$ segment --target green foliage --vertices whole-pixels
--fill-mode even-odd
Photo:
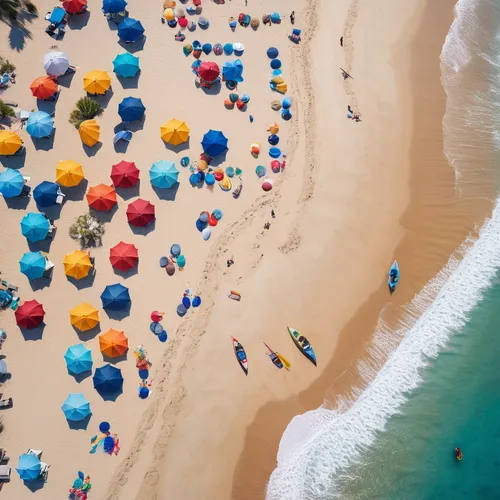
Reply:
[[[35,4],[28,0],[28,1],[25,0],[24,3],[26,10],[28,13],[34,16],[38,16],[38,10]]]
[[[104,224],[98,219],[89,214],[84,214],[86,215],[79,216],[69,230],[69,234],[71,238],[80,242],[82,248],[87,248],[91,246],[98,246],[102,245],[102,237],[105,232]]]
[[[36,5],[29,0],[0,0],[0,19],[9,19],[14,21],[17,20],[18,16],[21,11],[25,11],[30,14],[36,16],[38,15],[38,11]]]
[[[15,113],[12,107],[11,107],[7,105],[1,100],[0,101],[0,118],[7,117],[15,118]]]
[[[1,74],[14,72],[16,69],[15,65],[13,64],[8,60],[0,56],[0,72]],[[2,1],[4,0],[0,0],[0,4]]]
[[[75,109],[71,112],[69,120],[74,126],[78,128],[83,121],[91,119],[102,114],[104,110],[101,105],[97,102],[88,97],[83,97],[78,100],[75,105]]]

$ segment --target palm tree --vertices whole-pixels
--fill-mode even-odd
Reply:
[[[74,125],[78,128],[83,121],[91,119],[97,116],[102,114],[104,110],[102,106],[97,102],[88,97],[83,97],[78,100],[75,105],[75,109],[70,114],[69,122]]]
[[[100,246],[102,243],[102,237],[105,231],[104,224],[98,219],[89,214],[85,214],[78,217],[73,225],[69,228],[69,234],[71,238],[80,242],[82,248],[87,248],[91,246]]]
[[[19,13],[23,10],[33,15],[37,15],[37,9],[35,5],[29,0],[0,0],[0,19],[5,19],[16,20]]]
[[[0,101],[0,118],[8,117],[15,118],[15,113],[12,107],[11,107],[7,105],[1,100]],[[1,3],[2,0],[0,0]]]

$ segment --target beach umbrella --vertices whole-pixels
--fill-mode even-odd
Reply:
[[[69,67],[69,63],[68,56],[63,52],[54,51],[47,53],[44,57],[44,67],[48,75],[57,77],[65,74]]]
[[[186,122],[173,118],[162,125],[160,129],[160,134],[163,141],[175,146],[185,143],[188,139],[190,130],[186,123]]]
[[[35,242],[44,240],[47,236],[50,228],[50,222],[45,216],[40,213],[30,212],[24,216],[21,222],[21,226],[22,234],[31,242]]]
[[[135,77],[139,70],[139,58],[130,53],[126,52],[127,53],[117,55],[113,61],[114,72],[119,76],[124,78]]]
[[[94,374],[93,379],[94,388],[100,392],[105,393],[111,393],[121,391],[123,386],[123,378],[120,369],[113,366],[109,364],[107,364],[102,367],[96,369]]]
[[[52,77],[46,76],[36,78],[31,84],[30,87],[33,95],[39,99],[43,100],[51,97],[57,93],[58,89],[57,84]]]
[[[73,14],[75,14],[81,12],[87,4],[87,0],[65,0],[63,3],[63,7],[66,12]]]
[[[135,42],[140,39],[143,35],[144,29],[140,21],[136,20],[132,18],[128,17],[121,22],[118,26],[118,35],[121,40],[127,42]]]
[[[128,339],[123,331],[118,331],[113,329],[109,329],[105,334],[99,336],[99,344],[101,353],[106,356],[112,358],[124,355],[128,349]]]
[[[54,121],[48,113],[41,111],[30,113],[28,119],[26,129],[29,135],[37,139],[49,137],[52,132],[54,128]]]
[[[110,249],[110,254],[109,259],[113,267],[121,271],[126,271],[133,268],[137,265],[138,259],[138,251],[136,247],[132,244],[126,243],[122,241]]]
[[[278,49],[274,47],[270,47],[267,51],[267,56],[271,59],[275,59],[277,56],[278,58],[279,53]]]
[[[203,151],[209,155],[214,157],[219,155],[223,153],[228,149],[227,146],[228,140],[221,131],[211,130],[204,135],[202,142]]]
[[[113,186],[109,186],[104,184],[100,184],[94,187],[90,187],[86,196],[87,200],[89,206],[94,209],[100,211],[108,211],[112,209],[117,203],[117,199],[116,192]]]
[[[37,205],[41,207],[49,207],[56,204],[57,199],[60,193],[60,189],[58,184],[48,181],[44,181],[37,186],[36,186],[33,192],[34,198]]]
[[[129,223],[134,226],[145,226],[152,222],[155,218],[155,209],[154,205],[147,201],[140,198],[129,204],[127,211],[127,218]]]
[[[140,120],[143,118],[146,109],[142,102],[141,98],[130,97],[126,97],[119,103],[118,112],[123,122],[130,122]]]
[[[198,71],[199,77],[208,82],[213,82],[218,78],[220,74],[220,70],[218,65],[214,62],[208,61],[204,61],[199,67]]]
[[[101,295],[101,299],[103,308],[111,310],[124,310],[129,306],[131,302],[130,298],[129,289],[123,285],[119,283],[112,285],[108,285],[104,290]]]
[[[243,82],[242,72],[243,74],[243,63],[239,60],[234,61],[227,61],[223,63],[222,73],[225,80],[228,81]]]
[[[139,175],[140,171],[133,162],[123,161],[123,160],[117,164],[113,165],[110,177],[115,187],[124,188],[129,188],[135,186],[139,180]]]
[[[67,370],[71,373],[76,375],[90,371],[92,368],[93,363],[92,360],[91,350],[86,347],[82,344],[76,344],[68,348],[64,356],[66,362]]]
[[[16,324],[22,328],[29,329],[38,327],[43,322],[44,318],[45,312],[42,305],[35,300],[26,301],[18,307],[18,308],[15,312]]]
[[[11,198],[20,195],[22,191],[24,184],[24,179],[21,173],[17,170],[7,168],[6,170],[0,173],[0,193],[6,198]]]
[[[46,267],[46,260],[42,254],[38,250],[38,252],[25,252],[19,262],[20,266],[20,271],[27,276],[29,280],[37,279],[42,277],[45,271]]]
[[[91,413],[90,405],[88,400],[84,397],[82,393],[70,393],[68,397],[65,401],[61,407],[68,421],[80,421],[88,417]]]
[[[34,454],[30,454],[24,453],[19,458],[18,465],[16,469],[18,473],[20,478],[24,481],[29,482],[36,480],[40,476],[41,472],[41,463],[39,458]]]
[[[99,317],[98,310],[91,305],[87,303],[82,303],[70,310],[70,319],[71,325],[81,331],[86,331],[90,330],[98,325],[99,321]]]
[[[66,275],[73,278],[77,280],[87,277],[89,273],[93,266],[90,259],[88,252],[80,250],[77,250],[65,255],[63,260],[64,270]]]
[[[103,0],[102,7],[102,11],[106,14],[110,13],[114,14],[125,11],[126,5],[127,7],[127,2],[124,0]]]
[[[90,94],[95,95],[99,94],[104,95],[111,85],[111,79],[109,75],[106,71],[100,70],[93,70],[93,71],[86,73],[83,78],[83,85],[84,89]]]
[[[6,130],[0,130],[0,155],[4,155],[7,156],[15,154],[22,146],[22,141],[20,137],[17,133]]]
[[[149,172],[152,185],[158,188],[170,188],[178,183],[178,178],[179,172],[172,161],[160,160],[152,165]]]
[[[88,146],[93,147],[99,141],[100,133],[100,127],[96,120],[92,119],[93,120],[86,120],[81,123],[79,127],[79,132],[82,142]]]
[[[132,137],[132,132],[128,130],[121,130],[116,133],[113,139],[113,144],[116,144],[118,141],[123,140],[129,142],[131,142],[130,141]]]
[[[8,369],[6,364],[4,360],[2,358],[0,361],[0,375],[5,375],[8,373]]]
[[[59,162],[56,168],[56,182],[62,186],[69,187],[75,187],[84,179],[84,175],[82,166],[76,162],[72,160],[66,160]]]

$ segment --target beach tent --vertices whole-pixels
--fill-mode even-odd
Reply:
[[[81,331],[86,331],[90,330],[98,325],[99,319],[98,310],[89,304],[85,303],[81,303],[81,304],[74,308],[70,310],[70,319],[71,325]]]
[[[155,209],[154,205],[147,201],[140,198],[129,204],[127,211],[127,217],[129,224],[140,227],[145,226],[152,222],[155,218]]]
[[[86,196],[89,207],[90,207],[98,211],[110,211],[117,203],[117,197],[116,192],[113,186],[109,186],[104,184],[100,184],[94,187],[90,187]]]
[[[29,115],[26,127],[28,134],[32,137],[38,139],[50,136],[54,128],[54,121],[51,116],[47,113],[42,111],[36,111],[38,112],[33,112]]]
[[[111,79],[109,75],[106,71],[100,70],[94,70],[85,74],[83,78],[83,84],[84,90],[93,95],[104,95],[111,85]]]
[[[96,120],[92,119],[93,120],[86,120],[81,123],[79,127],[79,132],[82,142],[88,146],[93,147],[99,141],[100,133],[100,127]]]
[[[115,284],[106,286],[100,297],[101,297],[102,304],[103,308],[116,311],[119,310],[123,310],[129,307],[131,302],[129,291],[129,289],[123,285],[119,283]]]
[[[160,160],[152,165],[149,172],[152,185],[158,188],[170,188],[177,184],[178,180],[179,172],[172,161]]]
[[[46,260],[42,254],[38,250],[38,252],[25,252],[19,262],[20,266],[20,271],[27,276],[29,280],[37,279],[42,277],[45,271],[46,267]]]
[[[88,252],[80,250],[76,250],[66,255],[65,254],[63,262],[64,267],[65,275],[73,278],[77,280],[87,277],[89,273],[93,266],[89,256]]]
[[[92,360],[91,350],[86,347],[82,344],[76,344],[68,348],[64,356],[68,372],[76,375],[87,372],[92,370],[93,361]]]
[[[69,63],[68,56],[63,52],[53,51],[48,53],[44,57],[44,67],[46,71],[49,76],[61,76],[65,74],[69,67]]]
[[[101,353],[107,357],[112,358],[124,355],[128,349],[128,339],[123,331],[113,330],[115,329],[111,329],[104,334],[99,336],[99,344]]]
[[[26,301],[18,307],[18,308],[15,312],[16,324],[22,328],[29,329],[38,327],[43,322],[44,318],[45,312],[42,305],[34,299],[30,301]]]
[[[139,40],[143,35],[144,29],[140,21],[136,20],[132,18],[128,17],[121,22],[118,26],[118,35],[121,40],[125,42],[135,42]]]
[[[80,12],[85,8],[87,4],[87,0],[65,0],[63,3],[63,7],[65,11],[72,14],[76,14]]]
[[[43,76],[37,78],[31,83],[30,88],[32,92],[33,96],[37,97],[37,98],[42,100],[47,99],[53,96],[57,93],[58,89],[57,84],[52,77],[47,76]]]
[[[144,116],[145,111],[146,109],[142,102],[141,98],[130,97],[126,97],[119,103],[118,112],[123,122],[129,122],[141,120]]]
[[[39,458],[34,454],[29,454],[25,453],[19,457],[18,465],[16,469],[19,475],[20,479],[24,481],[29,482],[36,480],[40,476],[41,472],[41,463]]]
[[[243,81],[242,72],[243,74],[243,63],[238,59],[234,61],[228,61],[224,62],[222,70],[223,77],[225,81],[234,81],[239,83]]]
[[[22,141],[20,137],[17,133],[6,130],[0,130],[0,155],[4,155],[7,156],[15,154],[22,146]]]
[[[7,168],[6,170],[0,173],[0,193],[6,198],[10,198],[18,196],[21,194],[24,184],[24,179],[21,173],[17,170]]]
[[[61,407],[68,421],[79,421],[83,420],[88,417],[91,413],[90,404],[88,400],[84,397],[82,393],[70,393],[70,394]]]
[[[138,183],[139,179],[139,175],[140,171],[133,162],[123,161],[123,160],[117,164],[113,165],[110,177],[115,187],[124,188],[129,188],[134,186]]]
[[[227,146],[228,140],[221,131],[218,131],[210,129],[204,136],[202,142],[203,151],[209,155],[213,157],[217,156],[228,150]]]
[[[122,12],[124,12],[126,8],[127,4],[126,0],[103,0],[102,7],[102,9],[103,13],[108,14],[114,14]]]
[[[121,392],[123,385],[123,378],[121,372],[121,370],[109,364],[107,364],[102,367],[96,369],[94,374],[93,379],[94,388],[98,391],[102,393],[110,393]]]
[[[215,62],[207,61],[203,61],[199,67],[198,72],[199,77],[207,82],[214,82],[219,78],[220,72],[219,66]]]
[[[185,143],[188,139],[190,130],[186,123],[186,122],[174,118],[164,123],[160,128],[160,134],[163,141],[175,146]]]
[[[56,182],[62,186],[67,187],[75,187],[84,179],[84,175],[82,166],[76,162],[72,160],[66,160],[59,162],[56,168]]]
[[[139,58],[130,53],[126,52],[127,53],[117,55],[113,61],[114,72],[119,76],[125,78],[135,77],[139,71]]]
[[[37,186],[36,186],[33,192],[34,198],[37,205],[41,207],[49,207],[54,205],[57,203],[57,199],[60,193],[60,189],[58,184],[48,181],[44,181]]]
[[[34,212],[30,212],[24,216],[20,224],[23,236],[24,236],[31,242],[35,242],[44,240],[47,236],[49,232],[50,226],[50,222],[43,214]]]
[[[137,265],[138,259],[138,251],[135,245],[127,243],[122,241],[110,249],[110,254],[109,259],[113,267],[121,271],[126,271],[133,268]]]

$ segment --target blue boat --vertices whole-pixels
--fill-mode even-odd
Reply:
[[[307,339],[298,331],[291,327],[287,327],[290,334],[295,344],[305,357],[311,361],[317,367],[316,355],[312,347]]]
[[[390,291],[391,295],[394,292],[399,282],[400,273],[398,264],[396,260],[395,260],[390,269],[388,275],[388,284]]]

